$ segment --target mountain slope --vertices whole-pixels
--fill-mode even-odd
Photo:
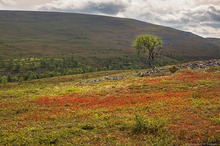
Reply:
[[[3,59],[11,58],[37,56],[48,56],[72,54],[77,58],[83,57],[90,58],[106,58],[126,56],[135,56],[135,50],[131,46],[133,40],[138,34],[149,33],[160,36],[164,42],[165,54],[170,54],[184,58],[220,58],[220,47],[211,41],[188,32],[181,31],[170,28],[134,20],[101,16],[77,14],[42,12],[27,12],[5,11],[0,11],[0,35],[3,37],[0,37],[0,57]]]
[[[207,38],[208,41],[211,42],[216,45],[220,46],[220,39],[218,38]]]

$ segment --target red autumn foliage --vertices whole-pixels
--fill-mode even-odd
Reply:
[[[178,137],[190,143],[201,142],[214,135],[220,130],[220,126],[213,124],[209,117],[207,117],[209,111],[204,111],[198,106],[193,106],[191,95],[193,91],[199,92],[201,94],[201,98],[209,99],[209,102],[218,100],[219,90],[217,87],[210,88],[203,86],[196,88],[191,88],[192,91],[184,90],[186,91],[173,90],[176,84],[182,83],[195,82],[200,80],[213,79],[218,77],[216,76],[210,76],[210,73],[188,71],[182,73],[174,74],[171,76],[150,78],[152,77],[144,77],[139,80],[135,80],[135,83],[128,84],[128,86],[123,86],[119,88],[105,88],[110,90],[109,91],[101,90],[88,92],[80,94],[76,94],[54,97],[42,97],[32,101],[36,106],[36,113],[39,112],[39,114],[25,117],[27,119],[36,121],[43,120],[51,120],[52,118],[63,117],[67,118],[68,116],[81,119],[82,120],[87,119],[92,115],[88,112],[81,114],[76,114],[80,110],[92,110],[102,108],[107,108],[108,112],[112,113],[117,112],[117,107],[135,107],[135,109],[147,109],[146,112],[149,117],[162,117],[165,115],[171,122],[167,124],[168,129]],[[154,88],[157,87],[167,88],[167,90],[160,91],[160,88]],[[215,111],[211,110],[213,115],[217,115]],[[102,112],[97,115],[102,117]],[[207,138],[205,134],[207,130]],[[204,92],[200,92],[201,89]],[[193,99],[197,101],[197,98]],[[44,116],[41,116],[43,112]]]
[[[194,82],[202,79],[206,79],[210,77],[212,75],[209,73],[202,73],[196,72],[186,71],[188,72],[184,72],[182,73],[177,75],[176,78],[178,80],[185,82]]]
[[[98,108],[105,107],[112,107],[129,106],[137,104],[143,104],[153,99],[160,100],[160,99],[176,97],[184,97],[190,94],[187,92],[169,92],[167,93],[162,93],[164,94],[159,93],[155,94],[145,94],[147,93],[140,94],[136,94],[138,95],[128,93],[128,94],[107,95],[103,98],[104,97],[95,97],[97,96],[89,97],[83,97],[78,95],[74,96],[68,96],[54,97],[52,98],[46,97],[39,98],[34,102],[41,106],[57,107],[58,106],[71,106],[72,109],[79,109],[83,108],[88,109]]]

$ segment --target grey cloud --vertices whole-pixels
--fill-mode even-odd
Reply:
[[[180,28],[189,30],[201,35],[206,36],[220,37],[220,10],[220,6],[218,5],[215,6],[211,5],[212,6],[207,5],[206,6],[200,7],[188,13],[185,13],[184,17],[188,17],[190,20],[189,22],[183,21],[182,26],[180,26]],[[179,19],[183,20],[183,17]]]
[[[121,2],[114,1],[104,2],[96,2],[88,1],[83,5],[78,7],[73,4],[62,6],[63,5],[57,6],[59,5],[44,5],[38,8],[40,10],[44,10],[61,11],[77,12],[84,13],[93,13],[93,14],[97,13],[111,15],[115,15],[121,12],[125,11],[126,7],[126,4]]]
[[[199,22],[205,22],[209,21],[213,22],[220,21],[220,11],[217,11],[215,6],[208,6],[204,7],[201,7],[194,10],[183,13],[182,17],[179,18],[181,19],[185,19],[187,17],[189,19]],[[184,20],[183,22],[185,22]]]
[[[38,10],[43,11],[53,11],[57,12],[55,11],[60,12],[76,12],[78,11],[74,10],[70,7],[68,7],[64,9],[59,7],[56,7],[45,5],[41,6],[38,8]]]
[[[101,3],[89,2],[86,6],[78,10],[78,11],[82,12],[91,13],[100,13],[112,15],[116,15],[117,13],[122,12],[125,10],[126,6],[123,4],[119,4],[112,2],[105,3],[103,2]]]
[[[220,29],[220,23],[215,22],[217,23],[213,22],[209,23],[211,22],[206,22],[201,24],[204,26],[207,26],[218,29],[219,27]]]
[[[209,14],[211,19],[214,21],[219,21],[220,23],[220,6],[218,11],[214,6],[209,6],[209,10],[208,14]]]
[[[6,1],[2,0],[0,0],[0,5],[7,5]]]
[[[17,3],[13,0],[0,0],[0,5],[8,6],[13,5],[15,5]]]
[[[211,4],[214,5],[219,5],[220,1],[219,3],[219,0],[194,0],[192,1],[196,4],[195,5],[199,6],[197,5],[207,5]]]
[[[218,6],[202,6],[204,7],[199,7],[191,10],[187,10],[179,11],[179,13],[175,15],[169,14],[165,14],[158,17],[157,16],[157,21],[159,21],[163,23],[169,24],[176,23],[180,25],[184,25],[189,24],[189,25],[194,23],[201,24],[201,23],[206,24],[203,22],[209,22],[209,24],[215,24],[212,26],[216,26],[216,24],[220,23],[220,11],[217,10],[217,7]],[[220,8],[220,7],[218,7],[219,10]]]
[[[209,13],[210,16],[213,21],[217,21],[220,22],[220,14]]]
[[[153,11],[152,13],[151,9],[146,9],[144,13],[145,14],[139,15],[139,19],[150,22],[157,23],[155,24],[170,26],[179,29],[189,31],[205,36],[211,36],[213,33],[213,37],[220,37],[219,33],[220,31],[220,5],[200,5],[198,6],[192,6],[192,8],[187,8],[172,11],[168,10],[167,11],[166,13],[160,13],[163,11],[157,12],[159,11]]]
[[[186,30],[188,30],[197,34],[199,34],[205,37],[215,37],[220,38],[219,35],[220,33],[220,29],[211,27],[204,25],[199,26],[201,25],[199,25],[195,25],[197,26],[192,27],[194,26],[187,26],[183,28]]]

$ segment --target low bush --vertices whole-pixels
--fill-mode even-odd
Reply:
[[[94,126],[89,124],[85,124],[87,125],[83,125],[81,129],[86,130],[90,130],[94,129]]]
[[[191,93],[191,97],[194,98],[202,98],[202,93],[203,92],[195,91]]]
[[[179,70],[176,66],[173,66],[169,68],[169,71],[172,73],[174,73]]]
[[[152,134],[154,135],[159,133],[164,130],[163,129],[165,122],[159,119],[148,119],[150,118],[144,119],[138,116],[135,116],[135,123],[132,128],[132,133],[135,134],[141,134],[139,133],[148,134]]]

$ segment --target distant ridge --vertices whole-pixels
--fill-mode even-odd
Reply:
[[[167,27],[152,24],[130,19],[92,15],[68,13],[48,12],[36,12],[14,11],[0,11],[0,59],[5,59],[22,57],[30,57],[53,56],[69,54],[73,54],[77,58],[86,57],[88,62],[95,58],[99,58],[101,59],[106,58],[127,56],[131,57],[136,55],[134,50],[131,46],[132,42],[137,35],[147,33],[159,36],[161,37],[164,43],[164,54],[170,57],[175,56],[175,58],[187,59],[203,59],[220,58],[220,39],[203,38],[192,33],[182,31]]]
[[[210,41],[208,42],[211,42],[215,45],[220,46],[220,39],[218,38],[205,38]]]

